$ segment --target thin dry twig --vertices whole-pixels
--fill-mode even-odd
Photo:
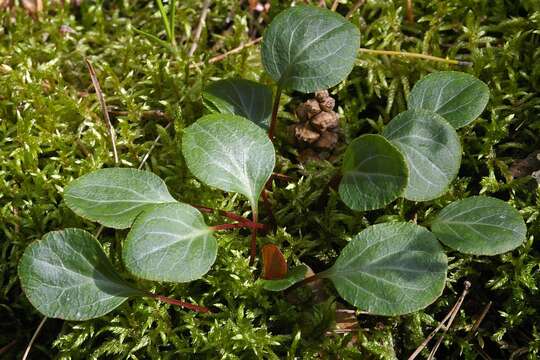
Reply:
[[[425,54],[408,52],[400,51],[378,50],[373,50],[364,48],[360,48],[359,51],[362,52],[377,55],[382,55],[399,56],[417,58],[434,61],[442,62],[454,65],[467,66],[471,66],[472,64],[471,62],[458,60],[448,59],[438,57],[430,55]]]
[[[91,155],[88,149],[82,142],[78,137],[76,140],[75,138],[75,142],[78,147],[85,156],[88,157]]]
[[[239,53],[240,52],[244,49],[252,46],[257,44],[258,43],[262,40],[262,37],[260,37],[243,44],[231,50],[219,55],[213,57],[208,60],[208,63],[212,64],[223,60],[227,57],[233,54]],[[193,68],[202,66],[206,63],[204,62],[198,62],[200,63],[195,63],[190,65],[190,68]]]
[[[85,59],[91,79],[97,95],[101,108],[105,123],[108,129],[112,145],[112,148],[115,165],[118,165],[119,161],[118,155],[116,147],[116,135],[110,119],[105,100],[104,96],[102,91],[94,68],[91,62],[87,59]]]
[[[339,0],[334,0],[331,6],[331,11],[335,11],[337,8],[339,4]]]
[[[158,121],[164,122],[166,121],[167,123],[171,121],[171,118],[162,110],[146,110],[141,112],[141,118],[140,116],[141,121],[157,120]],[[109,115],[116,116],[125,116],[130,115],[128,111],[112,109],[108,109]]]
[[[365,48],[359,48],[360,52],[368,53],[376,55],[383,55],[398,56],[418,58],[435,61],[443,62],[455,65],[468,66],[472,66],[472,63],[465,61],[447,59],[425,54],[406,52],[400,51],[378,50],[373,50]],[[351,8],[347,14],[345,18],[350,18],[354,14],[358,8],[364,4],[365,0],[358,0]],[[407,0],[411,7],[411,17],[412,15],[412,0]],[[336,11],[337,5],[335,1],[336,7],[332,6],[332,10]],[[412,20],[409,21],[414,21],[413,17]]]
[[[474,347],[478,354],[485,360],[494,360],[478,345],[476,343]]]
[[[365,48],[359,48],[360,52],[368,53],[376,55],[381,55],[398,56],[418,58],[428,60],[443,62],[455,65],[466,66],[472,66],[471,62],[459,60],[447,59],[425,54],[407,52],[382,50],[373,50]],[[222,54],[216,56],[209,59],[208,63],[212,64],[223,60],[229,56],[240,52],[244,49],[253,46],[262,41],[262,37],[259,37]],[[204,62],[190,64],[190,68],[194,68],[202,66],[206,63]],[[364,2],[360,1],[358,7]]]
[[[456,303],[445,317],[439,324],[426,338],[414,352],[409,356],[408,360],[412,360],[416,358],[421,351],[426,347],[429,342],[437,333],[442,327],[447,330],[451,322],[447,325],[444,324],[453,317],[455,317],[454,313],[458,314],[457,313],[471,285],[469,281],[465,281],[464,285],[464,289],[460,297]]]
[[[115,165],[118,165],[119,161],[116,146],[116,138],[114,129],[110,120],[109,114],[107,110],[107,106],[94,68],[91,62],[87,59],[85,59],[89,73],[99,101],[101,109],[107,128],[108,128],[113,150],[113,154]],[[46,321],[48,317],[44,317],[38,326],[31,339],[22,357],[22,360],[26,360],[35,341]],[[96,233],[96,237],[99,237],[105,226],[101,225],[98,229]]]
[[[160,135],[158,135],[155,139],[153,143],[147,153],[145,154],[138,167],[139,170],[142,169],[142,168],[149,157],[152,151],[154,150],[158,143],[160,139]],[[172,123],[173,122],[169,122],[165,127],[164,129],[167,130],[170,126]]]
[[[0,356],[10,350],[17,342],[16,338],[9,343],[1,348],[0,349]]]
[[[436,353],[446,334],[453,323],[460,309],[465,297],[469,291],[471,284],[467,280],[464,285],[464,289],[460,297],[457,302],[452,311],[452,315],[443,329],[443,331],[431,352],[427,360],[433,360]]]
[[[365,0],[358,0],[351,8],[348,12],[345,17],[348,19],[348,18],[352,17],[358,8],[359,8],[364,4]]]
[[[33,335],[21,359],[24,360],[26,360],[29,354],[33,344],[41,330],[47,319],[47,317],[44,317],[41,321]]]
[[[413,0],[407,0],[407,20],[411,23],[415,22],[414,21],[413,3]]]
[[[195,52],[198,46],[199,41],[205,24],[206,18],[209,12],[209,9],[211,4],[211,0],[204,0],[203,5],[200,16],[199,21],[195,30],[192,44],[187,56],[191,57]]]
[[[475,333],[478,329],[481,323],[482,322],[489,311],[492,305],[492,301],[490,301],[484,308],[478,319],[476,320],[471,329],[470,332],[471,335]]]

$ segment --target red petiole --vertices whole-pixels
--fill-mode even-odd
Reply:
[[[288,289],[290,291],[304,286],[310,283],[318,280],[321,279],[317,274],[313,274],[315,275],[310,276],[295,284]]]
[[[246,228],[252,229],[253,230],[260,229],[264,229],[265,226],[262,224],[250,222],[251,223],[230,223],[215,225],[210,227],[210,229],[215,231],[231,229]]]
[[[251,237],[250,252],[250,256],[249,265],[253,265],[254,263],[257,252],[257,228],[252,228]],[[257,210],[254,209],[253,212],[252,218],[255,223],[258,221],[258,215]]]
[[[220,215],[221,215],[233,221],[236,221],[240,223],[248,224],[251,226],[261,225],[257,224],[250,220],[246,218],[236,214],[235,213],[223,210],[218,210],[211,208],[203,206],[197,205],[192,205],[194,204],[190,205],[205,213],[214,213],[212,212],[218,211]]]
[[[164,302],[170,304],[178,306],[195,311],[201,313],[207,313],[211,311],[208,308],[190,303],[185,302],[180,300],[174,299],[160,295],[150,293],[149,296],[153,298]]]

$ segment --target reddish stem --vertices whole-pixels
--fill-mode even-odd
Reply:
[[[271,141],[273,141],[276,126],[277,122],[277,118],[280,100],[282,89],[280,84],[278,84],[275,95],[271,119],[271,123],[270,123],[268,135]]]
[[[249,228],[254,230],[259,229],[264,229],[264,225],[263,224],[255,223],[251,222],[253,223],[230,223],[215,225],[210,227],[210,229],[215,231],[231,229],[244,228]]]
[[[273,211],[272,205],[268,197],[268,190],[264,189],[263,188],[262,195],[263,203],[264,203],[266,207],[268,212],[268,216],[270,219],[270,221],[274,227],[276,224],[276,220]]]
[[[205,307],[185,302],[180,300],[174,299],[160,295],[154,294],[148,294],[153,298],[162,301],[166,303],[178,306],[192,310],[201,313],[207,313],[211,310]]]
[[[250,256],[249,265],[253,265],[257,252],[257,229],[252,227],[250,251]],[[254,223],[257,223],[258,219],[258,215],[257,210],[254,209],[252,215],[252,219]]]
[[[280,180],[286,181],[290,181],[292,178],[289,176],[284,174],[278,173],[273,172],[271,178],[274,178]]]
[[[294,289],[296,289],[306,285],[307,284],[315,281],[320,279],[320,277],[316,274],[306,278],[292,286],[288,289],[290,291]]]
[[[223,210],[218,210],[211,208],[203,206],[191,204],[191,206],[192,206],[205,213],[212,213],[216,211],[217,211],[223,216],[230,219],[230,220],[237,221],[243,223],[254,225],[252,221],[246,218],[236,214],[235,213]]]

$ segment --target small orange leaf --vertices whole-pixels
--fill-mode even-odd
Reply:
[[[263,273],[262,278],[268,280],[275,280],[284,278],[287,274],[287,263],[282,253],[278,247],[272,244],[267,244],[261,250],[262,254],[263,264]]]

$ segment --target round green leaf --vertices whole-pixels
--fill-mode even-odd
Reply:
[[[19,263],[18,271],[22,287],[31,304],[47,317],[69,320],[85,320],[102,316],[113,310],[125,301],[129,296],[144,296],[143,292],[132,287],[121,279],[115,271],[98,241],[88,232],[78,229],[66,229],[47,233],[42,240],[34,242],[27,247]]]
[[[259,196],[272,173],[275,163],[275,155],[273,145],[265,131],[250,121],[238,116],[222,114],[211,114],[203,117],[186,129],[182,141],[182,151],[188,167],[197,178],[208,185],[230,192],[236,192],[245,195],[256,210]]]
[[[288,272],[286,277],[282,279],[273,280],[259,279],[258,282],[260,282],[264,289],[271,291],[281,291],[286,289],[290,287],[304,279],[308,269],[306,265],[300,265],[293,268]]]
[[[360,42],[360,33],[355,26],[340,15],[329,10],[316,7],[299,5],[285,10],[275,17],[264,34],[261,53],[263,65],[272,78],[282,86],[306,93],[328,88],[337,84],[346,78],[353,68]]]
[[[413,312],[423,308],[434,302],[441,294],[445,284],[447,268],[447,259],[435,236],[425,228],[411,223],[384,223],[369,227],[360,233],[343,249],[336,262],[331,268],[318,275],[331,279],[341,297],[355,306],[372,314],[393,316]]]
[[[380,135],[363,135],[352,141],[345,152],[342,169],[343,177],[339,186],[339,193],[342,200],[352,209],[361,211],[382,208],[400,196],[406,188],[408,176],[408,169],[404,157],[398,149]]]
[[[205,224],[203,217],[198,210],[186,204],[180,203],[170,203],[157,205],[143,212],[135,221],[124,243],[123,250],[123,260],[126,267],[133,274],[145,279],[160,281],[187,282],[198,279],[208,272],[210,268],[215,261],[217,253],[217,243],[210,228]]]
[[[483,196],[475,196],[461,200],[455,201],[443,209],[432,223],[431,229],[435,234],[445,245],[464,253],[478,255],[497,255],[515,249],[525,241],[527,229],[523,219],[518,211],[502,200]]]
[[[64,199],[68,207],[78,215],[112,228],[121,229],[127,228],[131,225],[135,218],[146,206],[155,204],[176,201],[170,194],[163,180],[153,173],[129,168],[105,168],[87,174],[73,181],[65,188]]]
[[[268,128],[272,110],[272,93],[269,87],[255,82],[243,79],[227,79],[212,83],[203,93],[203,97],[206,108],[215,113],[230,114],[242,116],[255,123],[264,129]]]
[[[405,198],[416,201],[427,201],[438,197],[444,193],[458,172],[461,160],[461,147],[459,138],[454,128],[439,115],[429,110],[414,109],[398,114],[385,128],[383,135],[395,145],[404,154],[410,171],[408,184],[404,194]]]
[[[409,98],[409,109],[424,109],[433,111],[444,117],[454,128],[459,128],[467,125],[477,118],[481,114],[485,108],[489,99],[489,89],[486,84],[473,76],[462,72],[446,71],[442,72],[437,72],[426,76],[416,83],[411,92]]]

